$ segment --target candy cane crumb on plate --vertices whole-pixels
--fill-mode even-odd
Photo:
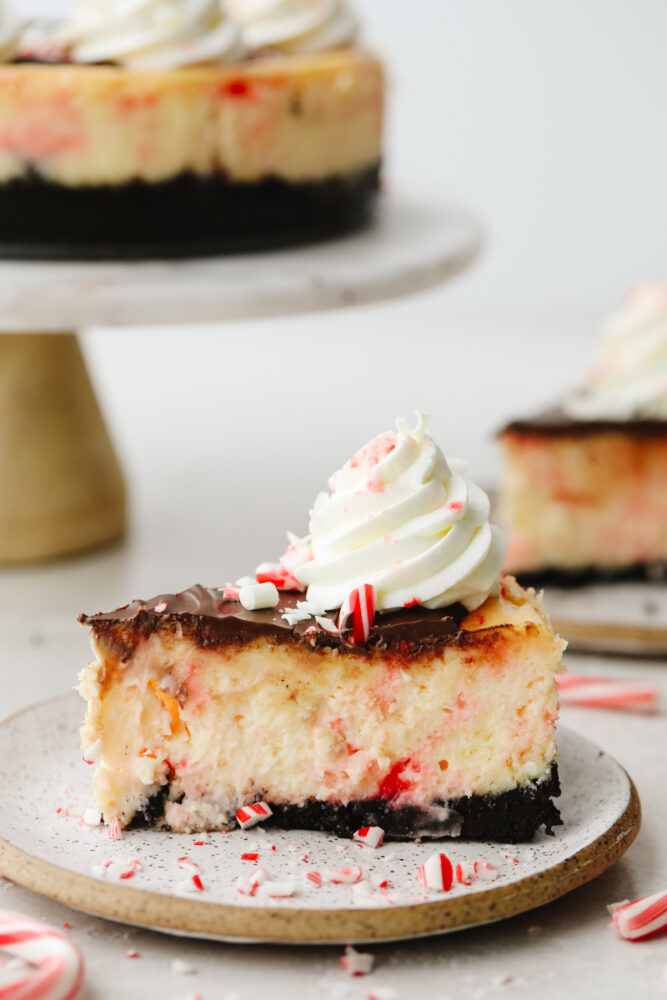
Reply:
[[[80,951],[70,939],[49,925],[6,911],[0,911],[0,951],[20,960],[20,964],[5,967],[0,994],[4,1000],[21,1000],[26,997],[32,1000],[71,1000],[79,994],[84,978],[84,964]]]

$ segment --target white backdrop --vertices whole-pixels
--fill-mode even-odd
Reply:
[[[369,436],[388,427],[396,414],[418,407],[433,413],[435,433],[447,453],[470,457],[475,478],[492,484],[499,473],[493,431],[507,416],[545,404],[577,378],[589,358],[600,318],[636,276],[667,273],[667,132],[665,128],[667,5],[663,0],[485,0],[357,0],[369,37],[386,55],[391,68],[389,173],[416,185],[423,181],[474,208],[489,233],[487,253],[470,274],[439,292],[396,304],[297,319],[173,331],[95,331],[86,339],[89,360],[133,486],[135,538],[132,579],[138,591],[220,581],[279,553],[285,528],[305,531],[308,506],[330,472]],[[53,13],[56,4],[41,0],[41,9]]]

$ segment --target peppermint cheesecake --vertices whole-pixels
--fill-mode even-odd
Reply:
[[[343,2],[294,0],[287,18],[281,4],[237,0],[229,10],[215,0],[154,0],[149,4],[128,4],[120,0],[78,0],[67,25],[21,32],[6,0],[0,5],[0,250],[5,255],[163,256],[266,247],[341,233],[370,221],[377,198],[382,147],[384,82],[381,60],[357,46],[357,22]]]
[[[179,832],[230,829],[239,810],[260,803],[271,824],[350,835],[362,827],[381,827],[390,838],[462,836],[471,839],[513,841],[530,839],[541,825],[549,830],[560,818],[552,799],[559,794],[555,725],[558,705],[556,682],[564,644],[552,631],[538,595],[498,575],[506,552],[502,534],[488,522],[488,498],[467,478],[461,463],[446,460],[431,438],[421,415],[415,428],[397,421],[398,429],[375,438],[330,479],[330,492],[319,494],[311,513],[309,538],[293,538],[279,563],[262,564],[253,577],[222,588],[195,587],[79,619],[90,628],[95,659],[82,673],[80,690],[89,705],[81,736],[86,759],[97,763],[94,781],[96,801],[106,821],[124,827],[148,825]]]
[[[574,584],[592,579],[664,578],[667,561],[667,285],[645,282],[630,290],[625,308],[609,321],[598,358],[586,384],[554,408],[542,414],[513,421],[499,435],[504,462],[500,494],[500,516],[508,535],[509,550],[506,569],[524,578]]]

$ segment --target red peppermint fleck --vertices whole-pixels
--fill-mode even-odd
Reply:
[[[203,891],[203,885],[200,875],[196,874],[192,877],[192,881],[194,885],[198,890]]]
[[[462,501],[453,501],[448,504],[448,508],[453,511],[458,511],[462,509],[463,505]]]
[[[419,598],[416,597],[404,603],[404,608],[411,608],[420,603]]]
[[[259,853],[247,852],[241,855],[241,860],[248,861],[256,862],[259,858]]]

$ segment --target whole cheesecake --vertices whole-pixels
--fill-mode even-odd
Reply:
[[[254,805],[272,824],[350,835],[360,828],[378,826],[391,838],[448,837],[509,842],[531,839],[538,828],[561,822],[553,799],[559,792],[555,727],[563,643],[553,632],[538,595],[497,574],[506,552],[501,534],[488,523],[489,500],[434,444],[421,417],[413,430],[400,421],[398,432],[380,435],[359,452],[330,480],[331,494],[319,494],[311,515],[309,539],[293,539],[280,563],[260,565],[255,577],[224,588],[197,587],[132,603],[114,612],[80,616],[91,629],[95,659],[82,673],[80,691],[89,704],[81,739],[87,761],[98,764],[94,780],[97,804],[107,823],[117,828],[146,825],[182,832],[233,828]]]
[[[383,128],[384,79],[381,61],[358,47],[349,31],[335,47],[319,50],[329,36],[308,43],[308,31],[291,42],[275,32],[261,48],[248,49],[242,28],[213,1],[212,21],[190,25],[184,16],[171,27],[172,38],[146,15],[140,25],[120,23],[122,4],[79,2],[82,9],[68,28],[38,37],[27,33],[9,61],[0,66],[0,252],[6,256],[76,254],[99,256],[193,253],[267,247],[341,233],[370,221],[378,194]],[[137,42],[137,29],[143,29],[143,47]]]

